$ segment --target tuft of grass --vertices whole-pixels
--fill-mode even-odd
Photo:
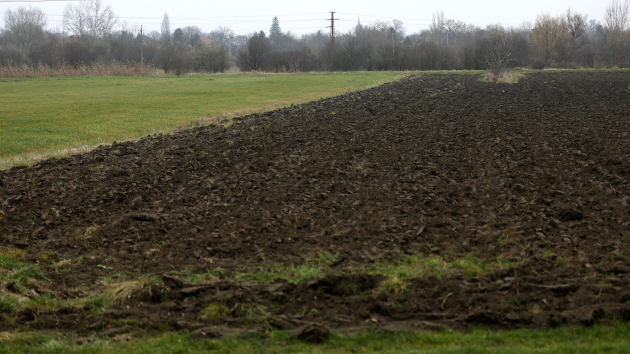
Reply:
[[[321,251],[317,260],[321,264],[328,266],[332,266],[337,260],[338,259],[338,255],[325,251]]]
[[[390,294],[398,295],[405,293],[408,289],[408,280],[394,275],[387,278],[386,280],[382,282],[381,286],[384,291]]]
[[[225,318],[229,317],[230,312],[228,306],[222,303],[211,303],[199,312],[199,317],[203,319],[207,319],[215,321]]]
[[[111,283],[107,285],[105,290],[103,293],[103,298],[107,303],[121,305],[135,295],[148,299],[152,299],[157,296],[161,297],[165,297],[164,289],[160,277],[156,276],[148,276],[132,281],[127,281]]]

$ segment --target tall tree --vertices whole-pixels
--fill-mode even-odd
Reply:
[[[46,25],[47,17],[40,8],[30,8],[20,7],[16,12],[9,9],[5,12],[5,26],[6,36],[9,43],[13,44],[24,60],[26,60],[30,54],[44,43],[45,39],[43,27]]]
[[[161,26],[161,38],[163,42],[166,46],[170,44],[171,35],[170,22],[169,17],[167,13],[165,13],[163,17],[163,20]]]
[[[534,50],[541,60],[546,64],[551,60],[556,46],[561,37],[562,26],[561,19],[555,18],[548,14],[542,14],[537,17],[536,22],[532,31],[533,45]]]
[[[118,20],[110,5],[104,7],[100,0],[81,0],[77,5],[69,3],[64,10],[63,19],[64,28],[68,29],[83,40],[87,44],[93,44],[96,39],[102,38],[111,33]]]

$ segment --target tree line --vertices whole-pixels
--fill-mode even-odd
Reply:
[[[5,12],[5,28],[0,31],[0,66],[27,65],[31,66],[90,65],[94,63],[149,62],[169,72],[181,74],[191,71],[208,72],[222,72],[234,65],[244,71],[331,71],[380,70],[504,70],[516,67],[547,68],[577,68],[630,67],[630,0],[613,0],[607,5],[603,23],[569,9],[561,15],[540,14],[533,23],[527,21],[517,27],[504,27],[498,24],[481,27],[445,17],[443,12],[433,13],[430,27],[417,32],[408,34],[401,20],[356,26],[346,33],[336,34],[333,42],[330,34],[320,31],[306,35],[298,36],[289,31],[282,31],[278,17],[273,17],[268,33],[263,30],[239,37],[227,27],[220,27],[206,33],[196,26],[171,29],[168,14],[164,15],[160,31],[143,32],[120,23],[111,6],[104,6],[100,0],[83,0],[66,6],[63,16],[64,31],[46,29],[47,17],[39,8],[23,7]]]

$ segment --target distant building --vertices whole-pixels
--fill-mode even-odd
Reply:
[[[247,38],[245,37],[235,37],[233,38],[223,38],[223,42],[225,45],[229,45],[228,44],[235,47],[247,45]]]
[[[204,36],[200,37],[199,40],[203,43],[207,45],[214,44],[214,41],[208,37]]]

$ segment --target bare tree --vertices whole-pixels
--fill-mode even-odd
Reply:
[[[171,30],[169,17],[167,13],[165,13],[163,17],[163,20],[161,26],[161,38],[163,42],[166,46],[170,44],[171,34]]]
[[[513,56],[516,50],[516,47],[513,40],[514,35],[512,31],[508,31],[499,25],[493,25],[488,27],[488,29],[485,34],[488,43],[486,51],[485,50],[484,60],[486,67],[492,71],[495,76],[508,69]]]
[[[208,37],[214,41],[217,45],[222,46],[224,45],[224,40],[228,38],[234,37],[235,35],[234,31],[232,30],[228,27],[223,26],[219,26],[208,34]]]
[[[195,35],[200,36],[201,36],[202,32],[201,28],[200,28],[196,26],[187,26],[183,28],[182,29],[184,34],[183,39],[187,42],[194,46],[197,43],[192,43],[193,38],[195,38]]]
[[[569,8],[565,16],[567,28],[573,39],[576,39],[582,36],[586,31],[588,16],[577,13],[573,11]]]
[[[111,33],[118,20],[110,5],[104,7],[100,0],[81,0],[77,5],[69,3],[64,10],[63,19],[64,28],[68,29],[83,40],[86,44],[93,44],[95,39],[102,38]]]
[[[532,42],[533,48],[537,55],[543,60],[545,64],[549,63],[554,53],[554,48],[561,35],[560,33],[561,29],[560,19],[551,17],[549,14],[542,14],[537,17],[536,22],[532,31]]]
[[[611,0],[610,5],[606,8],[604,21],[606,29],[610,32],[619,32],[625,30],[628,26],[630,22],[630,0]]]
[[[432,23],[430,26],[430,31],[435,34],[442,34],[444,31],[444,13],[443,11],[439,11],[437,12],[432,14]]]
[[[627,31],[630,26],[630,0],[612,0],[606,9],[604,21],[606,32],[606,45],[609,51],[611,62],[616,65],[626,66],[630,65],[630,33]]]
[[[5,35],[9,43],[13,45],[20,54],[23,60],[27,60],[30,54],[46,42],[43,28],[46,24],[47,18],[41,9],[37,8],[30,8],[20,7],[16,12],[9,9],[5,12]]]
[[[395,19],[391,21],[393,29],[394,29],[395,37],[398,38],[404,38],[406,33],[406,29],[404,26],[402,21],[397,19]]]

